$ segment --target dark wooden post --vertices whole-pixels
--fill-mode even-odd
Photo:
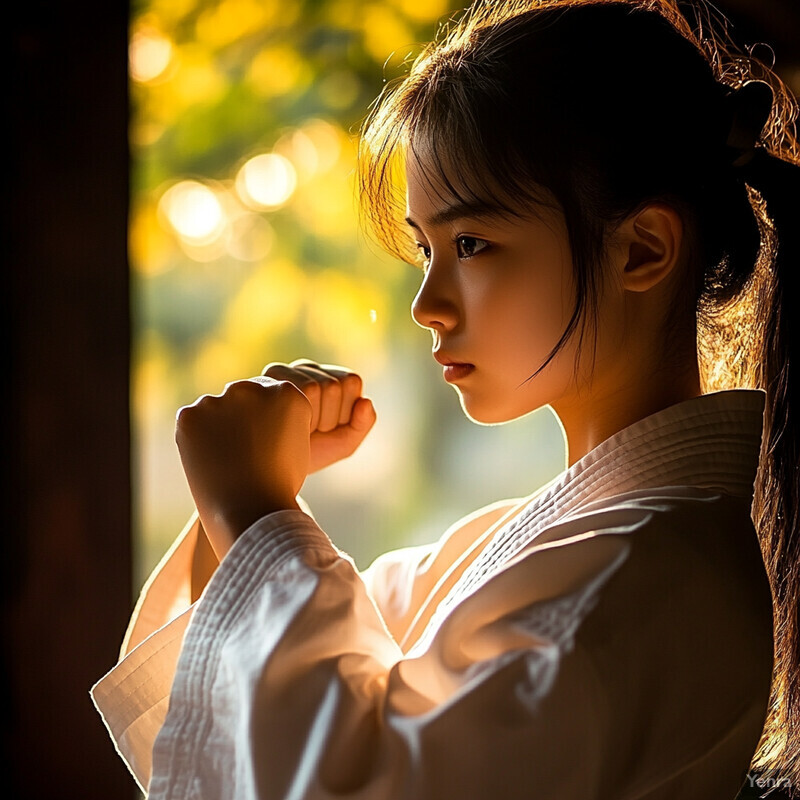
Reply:
[[[2,146],[3,220],[7,231],[2,295],[9,368],[5,372],[3,430],[8,517],[3,528],[3,640],[4,784],[14,798],[104,800],[135,797],[133,782],[115,752],[87,694],[92,682],[113,664],[131,605],[130,447],[128,402],[130,329],[127,252],[128,165],[127,4],[100,0],[58,3],[25,0],[9,9],[11,72],[7,74],[4,125],[12,140]]]

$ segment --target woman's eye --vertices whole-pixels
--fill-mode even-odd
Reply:
[[[427,266],[429,264],[431,256],[431,250],[428,246],[418,243],[417,244],[417,248],[422,258],[423,262],[423,266]]]
[[[467,259],[476,255],[487,248],[490,245],[486,241],[475,237],[467,236],[461,236],[456,239],[456,246],[459,259]]]

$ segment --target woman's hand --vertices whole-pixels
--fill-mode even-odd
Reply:
[[[371,401],[362,395],[363,384],[359,375],[345,368],[332,365],[322,365],[306,360],[298,360],[288,364],[273,362],[263,369],[262,375],[281,381],[288,381],[298,388],[310,402],[312,411],[311,426],[309,474],[354,454],[376,421],[376,413]]]
[[[298,508],[296,497],[308,473],[352,454],[376,421],[371,401],[361,396],[361,378],[345,369],[295,361],[291,365],[271,364],[264,371],[264,377],[230,383],[220,395],[205,395],[177,413],[176,440],[186,477],[204,528],[217,557],[221,559],[239,535],[261,517],[276,510]]]

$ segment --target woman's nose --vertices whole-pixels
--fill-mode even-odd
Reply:
[[[436,268],[431,264],[428,268],[418,292],[412,303],[411,311],[414,321],[421,327],[438,330],[451,330],[458,324],[459,314],[455,289],[445,270]]]

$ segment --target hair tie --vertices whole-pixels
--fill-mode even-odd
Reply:
[[[726,146],[730,155],[730,164],[734,169],[745,166],[755,157],[763,130],[770,115],[774,98],[772,88],[763,81],[752,80],[745,83],[739,88],[730,92],[726,97],[731,121]]]

